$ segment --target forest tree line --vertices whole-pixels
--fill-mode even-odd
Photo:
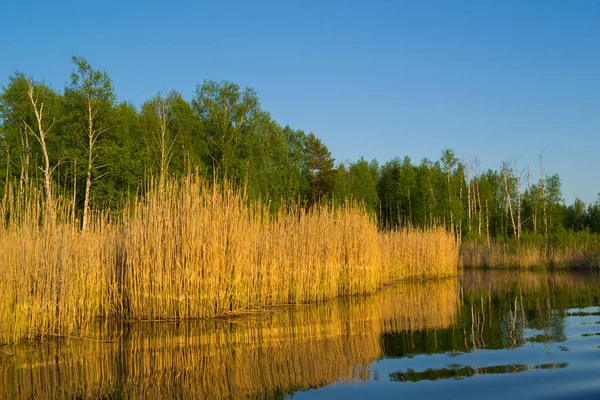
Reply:
[[[179,177],[197,171],[210,179],[216,179],[244,189],[249,198],[273,203],[292,202],[308,206],[321,201],[342,202],[349,198],[360,200],[378,219],[382,227],[445,225],[460,236],[485,241],[494,238],[519,238],[529,235],[548,237],[569,230],[600,233],[600,199],[587,207],[579,198],[570,206],[563,203],[559,176],[546,174],[542,162],[532,170],[521,167],[516,159],[506,162],[497,170],[480,171],[478,162],[467,155],[461,158],[450,149],[443,150],[439,160],[423,160],[417,164],[409,158],[395,158],[381,165],[376,161],[360,160],[337,164],[324,143],[313,134],[278,124],[261,105],[256,91],[225,81],[205,81],[197,87],[190,102],[177,92],[159,93],[139,108],[128,102],[118,102],[111,79],[106,72],[94,69],[83,57],[73,57],[73,69],[70,80],[60,92],[21,73],[14,73],[0,92],[0,197],[7,198],[9,187],[24,188],[33,185],[41,187],[49,204],[58,196],[74,202],[83,230],[86,226],[89,210],[117,210],[143,189],[143,183],[153,176],[162,182],[169,176]],[[540,179],[532,180],[531,174],[539,174]]]

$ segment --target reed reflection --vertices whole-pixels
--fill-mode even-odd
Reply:
[[[394,358],[411,356],[419,354],[439,354],[446,353],[450,355],[477,351],[482,349],[495,350],[518,348],[530,343],[541,343],[562,342],[566,340],[565,330],[567,317],[573,315],[567,309],[586,307],[600,304],[600,274],[596,273],[541,272],[508,270],[504,271],[480,271],[468,270],[460,276],[461,297],[457,315],[457,323],[448,328],[443,328],[435,331],[421,330],[383,332],[382,337],[385,356]]]
[[[287,393],[326,385],[340,381],[367,381],[371,374],[370,364],[384,355],[380,337],[386,331],[430,330],[448,328],[455,323],[459,299],[458,280],[451,279],[424,283],[404,283],[387,288],[375,295],[338,300],[315,306],[300,306],[289,309],[281,309],[237,319],[172,323],[138,323],[99,326],[95,338],[88,340],[48,340],[36,345],[4,346],[1,355],[2,386],[0,393],[1,398],[120,397],[135,398],[229,398],[282,397]]]
[[[598,274],[467,271],[458,279],[399,284],[385,289],[374,295],[333,300],[322,304],[273,309],[235,319],[170,323],[133,323],[99,326],[94,337],[87,340],[45,340],[37,345],[0,346],[0,398],[61,398],[84,397],[139,398],[281,398],[290,393],[321,387],[337,382],[366,382],[376,379],[373,361],[385,358],[402,358],[402,367],[385,376],[394,382],[468,377],[478,374],[500,374],[552,368],[561,369],[570,368],[566,359],[556,363],[516,359],[512,363],[491,359],[487,365],[470,365],[465,358],[455,357],[485,350],[500,350],[566,341],[567,319],[584,318],[591,328],[582,333],[595,335],[595,309],[571,310],[600,304],[600,280]],[[432,365],[411,369],[411,358],[423,354],[446,354],[450,365]],[[578,336],[590,342],[594,337]]]

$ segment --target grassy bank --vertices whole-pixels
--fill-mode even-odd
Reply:
[[[438,278],[456,274],[458,251],[453,237],[443,229],[380,232],[376,223],[361,206],[351,203],[338,207],[323,205],[307,209],[292,204],[274,211],[263,205],[249,203],[243,194],[230,188],[212,185],[193,175],[181,180],[171,180],[162,185],[149,185],[145,195],[130,205],[122,217],[112,219],[102,213],[93,215],[88,229],[83,232],[77,229],[68,203],[59,204],[50,219],[42,199],[33,189],[5,197],[1,210],[7,221],[0,229],[0,343],[56,335],[84,335],[98,318],[156,320],[227,316],[274,305],[316,302],[340,296],[372,293],[388,283],[404,279]]]
[[[520,241],[514,239],[493,241],[490,245],[475,241],[463,241],[460,251],[460,265],[466,268],[486,267],[491,268],[522,268],[541,267],[564,268],[600,268],[600,235],[584,232],[564,232],[547,239],[540,235],[527,234],[522,237]]]

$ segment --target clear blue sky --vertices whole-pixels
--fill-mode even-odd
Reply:
[[[600,188],[600,1],[271,1],[167,2],[122,0],[117,2],[7,1],[0,7],[0,85],[6,85],[9,76],[17,69],[62,91],[71,71],[70,55],[84,55],[94,68],[108,71],[120,100],[128,100],[139,106],[159,91],[177,90],[190,100],[196,86],[205,79],[228,80],[257,90],[263,106],[279,123],[317,134],[338,161],[377,158],[380,162],[407,155],[416,163],[425,158],[439,160],[443,148],[451,148],[463,158],[466,150],[480,161],[480,169],[499,168],[502,162],[517,157],[521,168],[529,165],[536,180],[539,175],[538,154],[543,151],[546,172],[560,174],[564,197],[569,204],[578,196],[587,203],[595,201]]]

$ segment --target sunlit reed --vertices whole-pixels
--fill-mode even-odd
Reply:
[[[199,320],[168,323],[133,323],[99,326],[93,336],[104,340],[65,340],[6,346],[0,352],[0,398],[25,398],[119,397],[132,398],[270,398],[293,391],[305,390],[338,382],[343,385],[372,379],[371,362],[383,357],[381,334],[388,331],[442,329],[455,324],[459,297],[457,279],[424,282],[405,283],[383,290],[372,296],[361,296],[341,299],[321,305],[301,305],[242,318],[206,321]]]
[[[293,204],[274,211],[262,204],[249,202],[242,192],[207,182],[195,175],[148,186],[145,195],[129,205],[121,218],[111,220],[104,212],[93,215],[87,230],[81,232],[72,218],[72,205],[59,200],[54,221],[45,217],[42,197],[32,188],[4,198],[1,211],[6,219],[0,230],[0,343],[49,336],[85,336],[96,319],[165,320],[227,316],[256,311],[275,305],[317,302],[341,296],[371,293],[391,282],[406,279],[437,278],[455,275],[458,251],[453,236],[442,229],[381,232],[373,219],[360,205],[350,202],[340,207],[324,204],[307,209]]]
[[[478,296],[483,293],[490,295],[523,294],[542,293],[544,294],[562,292],[575,293],[584,293],[590,290],[594,290],[600,294],[600,274],[596,272],[583,273],[571,273],[567,271],[558,271],[551,273],[524,270],[520,271],[502,270],[494,272],[482,270],[470,270],[461,275],[461,285],[465,294],[471,296]]]
[[[494,268],[505,268],[518,267],[522,268],[543,267],[567,268],[572,267],[600,268],[600,245],[596,236],[591,236],[586,240],[571,240],[561,245],[546,245],[538,243],[494,243],[490,246],[473,242],[465,242],[461,245],[459,262],[461,266],[467,268],[479,268],[483,267]]]

